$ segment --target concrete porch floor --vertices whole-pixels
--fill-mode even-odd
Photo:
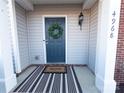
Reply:
[[[83,91],[83,93],[100,93],[96,87],[95,86],[95,75],[91,72],[87,66],[74,66],[75,71],[80,84]],[[28,68],[17,77],[17,80],[18,84],[22,82],[36,67],[37,66],[31,66]]]

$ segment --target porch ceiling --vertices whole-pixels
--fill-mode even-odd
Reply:
[[[86,0],[32,0],[33,4],[80,4],[84,2]]]
[[[97,0],[31,0],[33,4],[83,4],[83,9],[88,9],[92,7],[96,1],[99,1]]]
[[[83,9],[89,9],[94,5],[96,1],[99,1],[97,0],[15,0],[17,3],[25,9],[29,11],[32,10],[33,10],[33,5],[36,4],[34,5],[38,4],[42,4],[40,5],[45,4],[82,4],[83,5]]]

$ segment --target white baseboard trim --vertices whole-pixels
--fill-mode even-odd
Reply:
[[[110,79],[112,80],[108,79],[110,80],[104,80],[101,76],[97,75],[96,74],[96,79],[95,83],[97,88],[102,92],[100,93],[115,93],[116,88],[116,84],[115,80]]]

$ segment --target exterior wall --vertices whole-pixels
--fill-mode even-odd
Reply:
[[[80,27],[78,25],[78,16],[81,10],[82,5],[42,5],[40,6],[36,6],[34,7],[34,11],[28,13],[28,23],[29,33],[28,31],[29,46],[30,62],[34,64],[39,64],[44,63],[43,43],[43,15],[67,15],[67,58],[68,64],[87,64],[88,62],[88,48],[89,30],[89,11],[84,11],[84,19],[83,24],[82,31],[80,31]],[[37,56],[39,57],[39,60],[35,60],[36,55]]]
[[[26,16],[26,12],[22,7],[17,4],[16,4],[15,8],[16,6],[16,13],[17,27],[18,36],[19,46],[20,59],[21,69],[23,69],[29,65],[28,49],[28,36],[27,25],[27,21],[25,20],[27,20]]]
[[[119,83],[124,83],[124,0],[121,0],[121,6],[120,21],[119,31],[118,40],[117,53],[116,60],[115,75],[115,79],[119,85]]]
[[[97,31],[98,27],[97,29],[98,23],[98,2],[96,2],[96,3],[91,9],[90,17],[90,21],[89,25],[90,23],[89,29],[90,27],[89,31],[90,29],[89,36],[89,61],[88,65],[93,72],[95,72],[95,63],[96,59],[95,61],[96,55],[96,49],[97,35]]]

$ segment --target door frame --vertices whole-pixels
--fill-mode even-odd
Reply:
[[[62,64],[67,64],[67,15],[43,15],[43,40],[42,41],[43,41],[44,62],[45,64],[54,64],[54,63],[49,63],[47,62],[46,43],[43,40],[45,40],[46,39],[46,36],[45,36],[45,18],[47,17],[47,18],[61,18],[62,17],[65,18],[65,63],[62,63]],[[56,64],[56,63],[55,63]],[[59,63],[58,64],[59,64]],[[61,64],[61,63],[60,64]]]

